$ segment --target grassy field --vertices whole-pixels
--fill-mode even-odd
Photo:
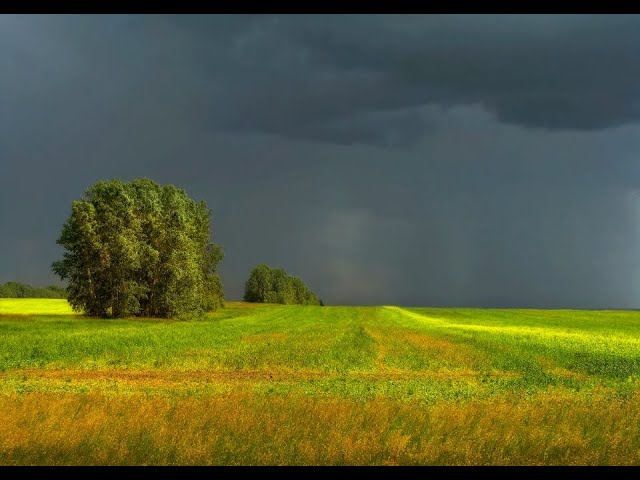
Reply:
[[[0,464],[640,464],[640,312],[604,311],[571,311],[282,306],[233,303],[199,321],[173,321],[153,319],[109,320],[87,319],[73,313],[64,300],[0,300]]]

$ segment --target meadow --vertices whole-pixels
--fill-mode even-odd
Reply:
[[[640,464],[640,312],[613,311],[452,309],[273,305],[232,303],[198,321],[147,319],[102,320],[74,314],[65,300],[29,299],[0,299],[0,464],[303,464],[307,465]]]

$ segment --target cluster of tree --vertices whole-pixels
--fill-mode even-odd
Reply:
[[[189,198],[184,191],[171,185],[160,185],[148,179],[140,179],[125,183],[117,180],[98,182],[89,188],[82,199],[73,202],[70,216],[64,225],[58,243],[65,249],[63,259],[53,263],[53,271],[68,282],[68,299],[73,308],[92,316],[106,317],[149,316],[166,318],[196,316],[223,305],[223,293],[217,267],[223,256],[221,247],[211,242],[211,213],[204,202],[196,202]]]
[[[245,286],[244,300],[248,302],[288,304],[315,305],[321,305],[323,304],[316,294],[309,289],[300,278],[291,276],[284,269],[273,269],[265,264],[259,264],[251,272]]]
[[[0,298],[54,298],[56,299],[67,298],[67,293],[65,288],[53,285],[45,287],[34,287],[30,285],[16,282],[7,282],[7,283],[0,285]]]

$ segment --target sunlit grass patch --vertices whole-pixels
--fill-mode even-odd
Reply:
[[[76,315],[66,299],[26,298],[12,299],[14,298],[0,298],[0,316],[15,316],[38,315]]]

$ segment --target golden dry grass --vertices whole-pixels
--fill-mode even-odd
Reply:
[[[228,464],[297,464],[310,465],[333,464],[363,465],[432,464],[488,464],[507,465],[534,464],[593,465],[640,464],[640,394],[626,399],[613,399],[605,390],[588,397],[580,397],[568,391],[557,389],[524,399],[511,397],[462,403],[440,402],[427,407],[411,402],[396,402],[383,398],[361,401],[338,398],[320,399],[303,396],[264,397],[238,392],[217,396],[173,398],[165,396],[37,393],[0,396],[0,464],[182,464],[205,465]]]

